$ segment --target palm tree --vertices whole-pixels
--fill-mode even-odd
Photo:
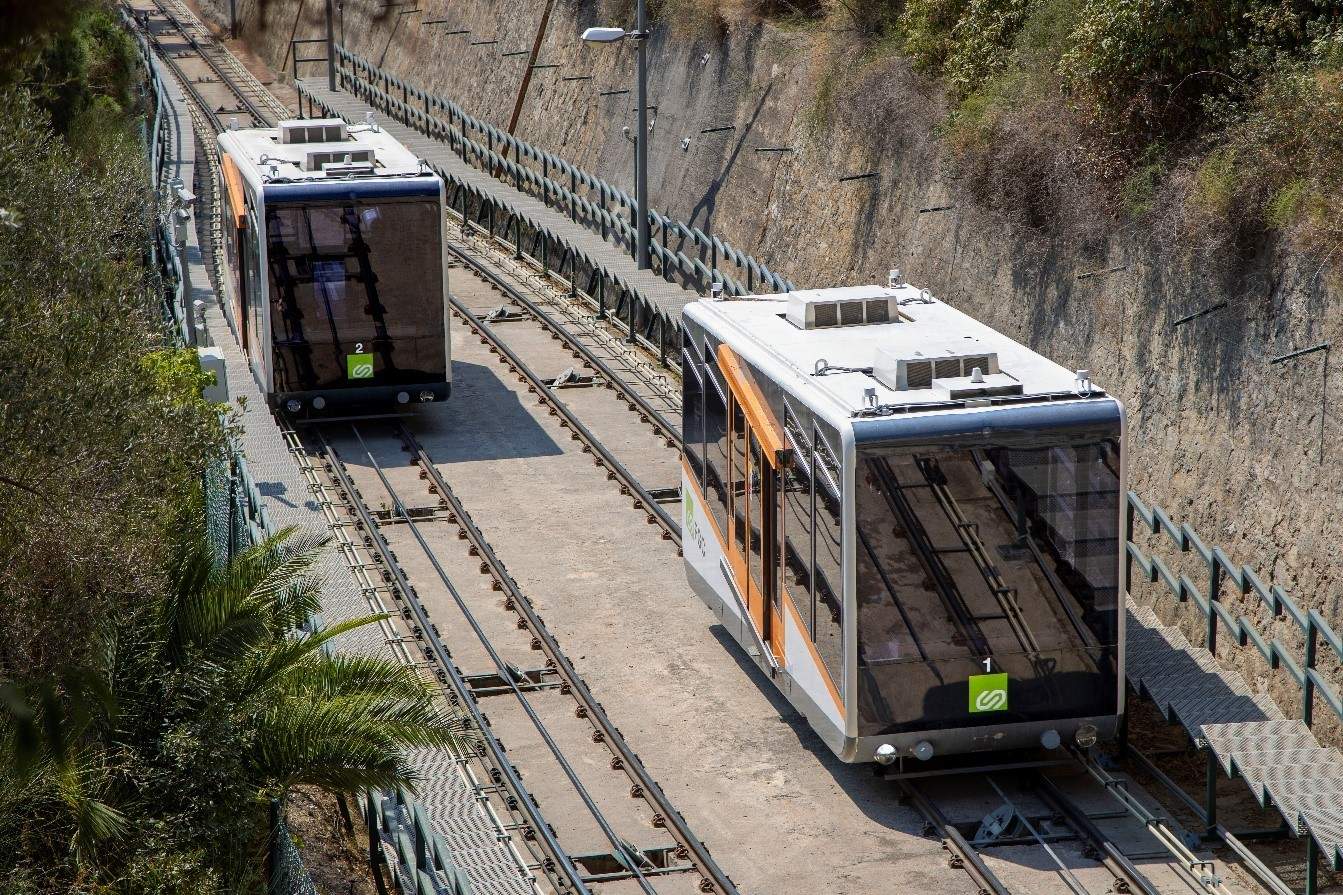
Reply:
[[[464,717],[440,707],[434,686],[411,668],[382,658],[334,653],[338,637],[385,617],[373,614],[320,629],[315,622],[320,608],[319,581],[310,573],[326,541],[283,530],[219,568],[203,536],[191,535],[177,548],[165,591],[149,599],[132,617],[110,620],[92,665],[47,681],[0,680],[0,835],[19,830],[41,842],[34,853],[69,858],[74,873],[96,872],[100,860],[114,876],[118,862],[144,858],[128,828],[168,828],[184,849],[203,850],[227,881],[256,875],[256,847],[265,837],[265,805],[297,785],[313,785],[339,795],[401,786],[413,792],[417,779],[406,750],[431,747],[470,748],[471,734]]]
[[[164,663],[185,673],[200,689],[189,697],[192,702],[226,707],[236,722],[251,727],[256,737],[244,764],[257,791],[279,796],[296,784],[312,784],[337,794],[372,788],[414,787],[417,776],[405,757],[408,749],[439,747],[464,748],[469,740],[467,723],[461,715],[441,709],[435,697],[436,688],[412,669],[383,658],[335,653],[332,648],[340,636],[387,617],[373,614],[314,630],[320,607],[319,581],[309,574],[326,541],[284,530],[241,554],[223,570],[215,570],[208,545],[198,539],[182,551],[174,569],[173,585],[159,612]]]

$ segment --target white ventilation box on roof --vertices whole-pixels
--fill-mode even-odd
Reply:
[[[357,169],[366,169],[371,172],[374,166],[374,151],[368,148],[350,149],[343,149],[332,150],[327,149],[306,151],[304,158],[303,171],[327,171],[332,174],[331,168],[338,167],[346,171]]]
[[[901,321],[897,296],[889,290],[881,287],[854,287],[845,289],[807,290],[787,293],[786,320],[803,330],[895,322]]]
[[[344,142],[349,138],[346,123],[340,119],[297,119],[279,122],[280,140],[281,144],[324,143]]]
[[[900,353],[887,348],[878,348],[875,353],[873,376],[884,386],[897,391],[936,389],[946,391],[951,398],[999,395],[1022,394],[1022,385],[1018,380],[1002,372],[996,352],[977,352],[961,354],[928,352]]]

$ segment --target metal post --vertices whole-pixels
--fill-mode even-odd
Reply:
[[[554,0],[547,0],[534,39],[528,58],[527,63],[506,131],[512,136],[515,132],[537,62],[538,54],[548,26],[548,22],[554,5]]]
[[[388,895],[379,864],[382,857],[381,840],[378,817],[379,813],[377,790],[370,790],[366,795],[366,807],[365,816],[367,828],[367,838],[369,846],[369,866],[379,895]]]
[[[1315,684],[1311,675],[1316,665],[1317,639],[1317,629],[1313,615],[1308,615],[1305,642],[1304,671],[1302,705],[1303,722],[1309,729],[1313,724],[1313,702],[1315,690]]]
[[[325,7],[325,12],[328,88],[333,92],[337,90],[335,41],[334,32],[334,0],[326,0]]]
[[[1205,820],[1208,831],[1212,832],[1217,825],[1217,793],[1216,789],[1219,771],[1219,765],[1212,748],[1207,748],[1206,753],[1206,793]]]
[[[236,0],[229,0],[229,8],[230,38],[237,39],[239,33],[237,15]]]
[[[637,0],[636,24],[637,34],[637,130],[636,153],[636,203],[638,216],[636,258],[638,270],[650,269],[649,246],[648,183],[647,70],[647,21],[646,0]]]
[[[1208,605],[1208,612],[1206,632],[1206,648],[1211,655],[1216,656],[1216,646],[1218,627],[1218,617],[1215,607],[1220,602],[1220,590],[1222,574],[1221,566],[1217,559],[1215,549],[1209,556],[1210,570]]]
[[[1319,852],[1317,843],[1312,835],[1307,835],[1307,844],[1306,874],[1305,885],[1305,895],[1317,895],[1318,887],[1318,874]]]

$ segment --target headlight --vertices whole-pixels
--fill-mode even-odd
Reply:
[[[1078,746],[1084,749],[1088,749],[1095,745],[1098,739],[1098,731],[1095,725],[1087,723],[1080,726],[1075,733],[1075,740]]]

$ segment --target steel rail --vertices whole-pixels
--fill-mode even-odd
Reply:
[[[551,733],[519,686],[507,663],[499,653],[422,533],[355,424],[351,423],[350,427],[393,505],[426,556],[440,581],[448,591],[460,612],[484,648],[500,677],[504,681],[547,746],[588,811],[596,821],[616,854],[628,856],[620,836],[616,833],[566,757]],[[657,895],[639,866],[639,862],[631,858],[626,865],[647,895]],[[458,523],[462,525],[464,517],[458,514]],[[402,427],[403,436],[409,436],[409,431]]]
[[[155,0],[157,5],[171,4],[175,11],[169,14],[177,21],[180,30],[186,35],[183,25],[194,33],[191,38],[202,54],[211,54],[205,59],[211,68],[238,88],[244,99],[250,92],[265,108],[269,123],[274,123],[290,114],[290,110],[254,76],[228,48],[224,46],[209,28],[183,0]],[[226,73],[221,69],[221,65],[230,70]]]
[[[524,617],[545,653],[586,710],[589,718],[603,735],[604,740],[620,759],[624,769],[641,788],[643,796],[657,809],[668,830],[688,852],[710,887],[701,886],[701,891],[737,895],[738,889],[712,857],[707,847],[695,834],[612,721],[537,614],[532,604],[494,551],[456,493],[442,476],[432,459],[402,422],[401,431],[414,456],[467,535],[468,540],[504,590],[507,598]]]
[[[1010,891],[984,861],[981,855],[947,819],[932,801],[925,795],[913,780],[900,779],[894,782],[942,838],[944,846],[960,861],[959,865],[979,887],[981,895],[1011,895]]]
[[[1171,855],[1174,861],[1186,875],[1192,887],[1213,895],[1230,895],[1230,891],[1216,870],[1214,861],[1201,859],[1192,850],[1169,826],[1164,817],[1153,813],[1127,791],[1127,781],[1113,776],[1083,751],[1069,746],[1069,751],[1094,780],[1102,786],[1133,816],[1145,825],[1149,832]]]
[[[680,525],[653,497],[633,474],[577,417],[544,381],[508,346],[458,298],[450,293],[451,308],[462,317],[480,337],[487,340],[549,405],[562,419],[565,425],[592,450],[623,486],[635,495],[636,505],[641,504],[651,522],[655,521],[663,527],[666,537],[681,547]]]
[[[1051,780],[1037,772],[1034,786],[1045,804],[1061,814],[1070,825],[1099,852],[1103,864],[1121,881],[1142,895],[1160,895],[1157,889],[1141,872],[1136,865],[1113,844],[1086,814]]]
[[[1067,887],[1075,895],[1089,895],[1088,891],[1078,878],[1025,815],[991,777],[985,777],[986,781],[1003,802],[1015,815],[1019,823],[1024,826],[1031,839],[1044,851],[1057,867],[1057,871]]]
[[[244,92],[241,83],[235,78],[225,73],[215,60],[211,59],[209,55],[196,37],[188,35],[179,18],[169,11],[162,0],[153,0],[154,5],[208,67],[219,77],[221,82],[236,96],[245,107],[247,113],[254,118],[258,125],[265,126],[273,125],[275,121],[271,116],[262,112]],[[217,112],[204,102],[192,83],[160,46],[160,56],[169,62],[184,85],[189,85],[189,89],[214,123],[217,129],[221,129]],[[156,37],[154,43],[159,43]]]
[[[509,298],[523,307],[546,327],[561,338],[570,349],[579,353],[587,364],[593,367],[625,397],[628,402],[636,405],[641,416],[646,416],[679,450],[684,446],[680,427],[674,424],[642,395],[635,391],[629,383],[535,302],[528,298],[518,289],[449,241],[448,250],[470,267],[474,273],[507,294]]]
[[[532,831],[557,865],[564,879],[579,893],[592,894],[583,881],[582,874],[556,839],[550,826],[486,721],[465,680],[437,633],[417,594],[397,562],[376,521],[362,500],[342,461],[319,428],[314,431],[331,472],[348,496],[349,503],[363,524],[377,551],[382,556],[421,632],[440,665],[444,669],[488,751],[491,766],[498,770],[504,784],[515,798]]]

